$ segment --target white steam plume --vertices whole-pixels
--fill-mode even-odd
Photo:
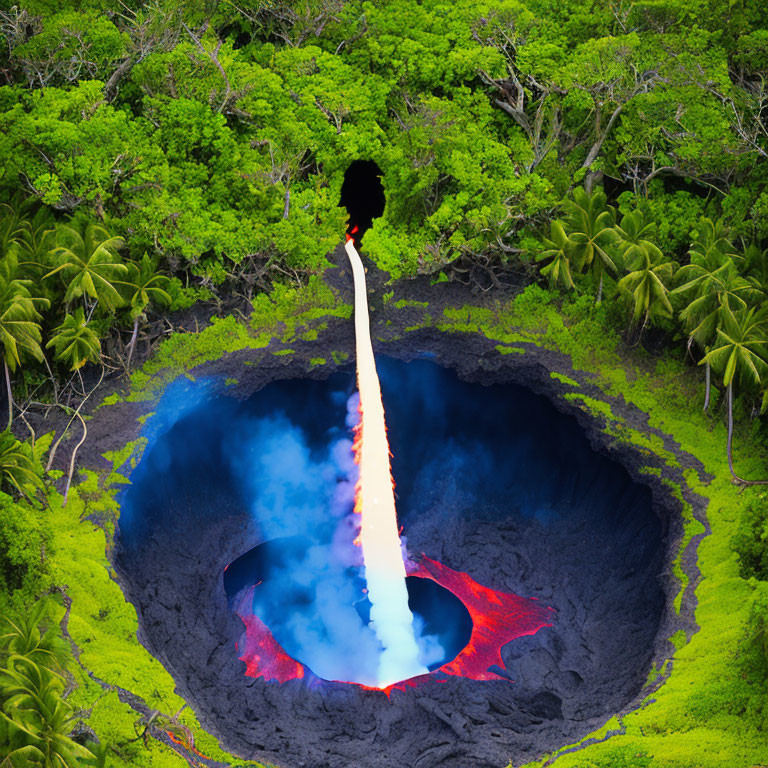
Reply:
[[[378,669],[378,684],[383,687],[395,682],[429,672],[419,659],[420,655],[414,629],[414,618],[409,608],[405,568],[398,529],[383,405],[370,336],[366,286],[364,268],[353,243],[350,239],[345,246],[353,271],[355,294],[355,323],[358,385],[361,417],[358,452],[360,474],[358,486],[356,510],[361,513],[360,541],[362,549],[369,600],[371,604],[371,625],[382,646]]]

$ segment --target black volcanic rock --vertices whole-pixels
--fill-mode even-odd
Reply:
[[[403,460],[420,467],[435,440],[461,440],[481,418],[476,411],[450,419],[426,418],[424,402],[407,403],[416,382],[396,397],[391,386],[406,369],[393,364],[382,376],[399,497],[399,510],[410,552],[428,555],[492,588],[540,599],[557,610],[554,626],[507,644],[499,681],[482,682],[452,677],[386,695],[345,684],[324,682],[311,686],[299,679],[280,684],[247,677],[234,649],[244,627],[229,609],[223,583],[224,567],[260,542],[259,528],[217,448],[220,418],[176,425],[191,450],[156,473],[151,469],[158,456],[150,444],[134,476],[130,493],[149,493],[130,513],[146,519],[123,520],[114,558],[122,586],[139,613],[141,641],[165,664],[206,728],[234,753],[284,767],[341,768],[405,766],[463,768],[519,763],[581,737],[636,701],[653,659],[665,654],[670,626],[685,624],[669,610],[674,586],[666,582],[664,562],[679,534],[673,501],[665,495],[659,478],[635,475],[653,486],[639,485],[601,448],[601,435],[583,419],[558,413],[546,400],[508,381],[552,393],[558,385],[535,358],[488,361],[481,344],[463,345],[457,338],[429,331],[386,349],[405,359],[424,353],[458,370],[462,380],[438,371],[438,381],[480,402],[497,403],[511,398],[507,416],[515,419],[516,408],[541,420],[541,435],[531,428],[528,453],[535,458],[553,439],[569,440],[556,464],[524,472],[540,486],[539,497],[562,498],[556,521],[523,514],[518,503],[505,504],[516,466],[503,458],[503,428],[491,421],[484,427],[501,476],[480,500],[453,470],[432,466],[407,474]],[[298,398],[304,371],[296,358],[287,365],[250,371],[238,390],[228,408],[234,418],[252,403],[278,398],[314,403],[311,397]],[[613,454],[630,468],[639,464],[631,448],[613,446]],[[574,501],[567,515],[563,494]],[[313,373],[314,389],[325,386]]]

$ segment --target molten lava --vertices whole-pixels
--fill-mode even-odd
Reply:
[[[528,599],[486,587],[473,580],[468,574],[454,570],[423,555],[415,564],[409,563],[409,575],[431,579],[457,596],[469,611],[473,626],[469,642],[456,657],[439,668],[438,672],[478,680],[491,680],[504,676],[492,671],[492,667],[505,668],[500,652],[504,645],[515,638],[534,634],[543,627],[552,625],[553,609],[540,604],[534,599]]]
[[[245,625],[245,636],[242,642],[243,652],[238,658],[246,663],[246,677],[262,677],[267,680],[282,683],[304,677],[305,669],[304,665],[290,657],[283,649],[266,626],[253,612],[253,594],[258,584],[245,591],[238,605],[235,609]]]
[[[427,673],[427,669],[419,660],[419,649],[414,632],[413,617],[408,605],[408,594],[405,581],[406,573],[398,528],[383,405],[370,335],[365,272],[352,238],[346,242],[346,250],[352,267],[355,291],[355,322],[358,390],[360,397],[360,419],[355,447],[359,473],[354,510],[361,515],[359,541],[362,549],[368,598],[371,605],[370,622],[382,647],[378,672],[378,683],[382,687],[401,680]]]
[[[433,671],[377,688],[351,683],[368,690],[381,690],[388,695],[394,690],[404,690],[428,679],[444,679],[448,676],[458,676],[481,681],[510,679],[503,674],[502,647],[516,638],[534,634],[544,627],[552,626],[553,610],[535,600],[500,591],[481,585],[464,572],[459,572],[423,555],[417,562],[408,564],[408,575],[432,580],[458,597],[467,608],[472,619],[473,627],[469,642],[455,658]],[[236,611],[247,628],[241,645],[239,658],[246,663],[246,675],[282,683],[295,679],[305,678],[311,685],[319,681],[309,669],[288,655],[276,641],[267,626],[252,613],[253,587],[246,592]]]

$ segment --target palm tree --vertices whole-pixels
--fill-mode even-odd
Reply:
[[[742,271],[758,285],[763,286],[768,286],[768,249],[764,249],[756,242],[744,243],[744,263]]]
[[[22,211],[25,207],[24,202],[17,198],[10,204],[4,203],[0,205],[0,256],[4,255],[22,238],[27,227],[27,223]]]
[[[739,381],[742,385],[759,388],[765,380],[768,373],[768,331],[764,314],[757,312],[755,308],[734,312],[727,306],[724,311],[722,327],[717,327],[717,342],[700,363],[707,362],[711,364],[715,371],[722,374],[723,384],[727,387],[728,421],[727,454],[729,467],[734,481],[742,485],[768,484],[768,480],[764,481],[748,481],[736,475],[733,467],[732,448],[733,424],[733,390],[735,381]]]
[[[60,272],[66,284],[65,300],[67,304],[80,297],[91,312],[98,302],[112,312],[123,302],[114,284],[118,279],[126,274],[128,268],[119,260],[118,251],[124,244],[123,237],[111,236],[101,225],[91,224],[86,226],[83,234],[69,226],[60,226],[56,232],[57,245],[49,251],[48,256],[58,265],[46,274],[46,278]]]
[[[130,316],[133,321],[133,328],[128,351],[126,366],[129,369],[137,337],[140,318],[144,318],[147,307],[152,303],[164,305],[170,304],[172,300],[166,289],[170,280],[166,276],[156,272],[157,264],[145,253],[139,262],[131,262],[128,266],[128,280],[123,284],[126,288],[126,299],[130,309]]]
[[[45,348],[54,347],[56,359],[72,366],[70,370],[75,371],[82,367],[86,362],[99,362],[101,353],[101,347],[98,335],[93,330],[86,321],[83,307],[78,307],[73,314],[67,314],[61,324],[54,329],[54,334],[47,344]]]
[[[724,257],[717,259],[720,263],[726,258],[737,261],[741,258],[730,238],[730,231],[722,218],[715,220],[706,217],[702,217],[697,228],[694,233],[694,239],[690,252],[692,260],[699,258],[707,260],[713,256]]]
[[[3,358],[9,411],[8,430],[11,426],[13,418],[13,402],[10,375],[21,363],[22,356],[30,356],[39,361],[44,358],[40,344],[41,340],[40,315],[36,306],[48,306],[48,300],[43,298],[34,298],[30,293],[31,281],[16,279],[17,260],[14,252],[10,250],[0,262],[0,340],[3,346]]]
[[[618,270],[615,261],[617,237],[615,230],[615,210],[607,204],[607,198],[603,189],[598,188],[589,194],[584,188],[576,188],[573,194],[573,199],[564,202],[563,207],[567,214],[564,222],[569,238],[574,242],[572,259],[579,270],[587,268],[598,282],[598,289],[596,303],[601,303],[605,272],[616,274]]]
[[[15,488],[22,494],[26,496],[25,486],[30,485],[41,490],[44,486],[41,466],[34,457],[30,446],[17,440],[9,430],[0,433],[0,477],[3,483],[8,483]]]
[[[76,721],[72,714],[72,708],[62,697],[63,679],[53,671],[21,655],[11,655],[5,669],[0,670],[0,696],[3,700],[1,716],[6,722],[11,749],[1,766],[33,765],[42,768],[77,768],[81,759],[93,759],[93,754],[68,736]]]
[[[655,246],[651,248],[639,247],[639,250],[633,250],[634,256],[629,265],[631,271],[618,282],[619,291],[633,302],[632,326],[637,326],[642,318],[638,337],[638,342],[646,325],[652,317],[671,318],[673,313],[667,285],[672,279],[675,269],[675,263],[671,261],[663,261],[664,257]]]
[[[51,604],[49,599],[43,598],[35,603],[31,608],[26,607],[22,610],[7,611],[0,621],[0,659],[13,655],[23,656],[37,664],[54,670],[64,669],[70,656],[69,647],[61,635],[57,623],[49,621]],[[50,624],[47,629],[42,629],[46,623]]]
[[[43,270],[47,271],[48,254],[55,246],[56,231],[54,227],[54,219],[47,208],[41,207],[31,218],[26,220],[13,246],[18,256],[20,272],[22,277],[37,278],[44,274]]]
[[[553,221],[550,225],[550,239],[545,238],[541,241],[546,250],[537,255],[536,261],[551,259],[550,263],[541,269],[541,274],[549,277],[551,287],[561,284],[565,289],[573,289],[575,286],[571,272],[571,254],[574,244],[565,231],[561,221]]]
[[[664,258],[662,252],[650,238],[654,236],[656,229],[655,223],[646,223],[644,214],[638,210],[622,216],[621,223],[615,226],[614,230],[617,236],[617,247],[621,254],[625,267],[628,268],[635,264],[641,264],[648,258],[654,262],[659,262]]]
[[[728,309],[734,311],[743,310],[763,297],[764,293],[754,280],[740,276],[731,256],[722,252],[719,248],[711,246],[700,250],[691,249],[691,263],[680,268],[675,276],[680,285],[671,292],[673,296],[681,295],[688,302],[680,312],[680,318],[686,326],[689,337],[689,349],[694,341],[706,352],[716,337],[716,330],[722,321],[723,313]],[[709,363],[706,363],[706,386],[704,410],[708,411],[711,389],[711,376]]]

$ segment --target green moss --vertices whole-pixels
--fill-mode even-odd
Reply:
[[[273,355],[276,356],[285,356],[295,354],[295,350],[291,349],[282,349],[284,350],[279,350],[274,352]]]
[[[136,731],[136,726],[141,733],[140,714],[131,709],[129,705],[121,702],[116,691],[107,691],[97,698],[93,706],[88,722],[103,742],[113,747],[109,754],[109,764],[115,768],[181,768],[188,765],[187,761],[170,747],[152,738],[148,739],[146,745],[142,739],[130,738]]]
[[[162,343],[154,356],[144,364],[142,368],[131,375],[131,392],[127,399],[131,401],[153,400],[169,382],[196,366],[208,361],[218,359],[228,353],[248,348],[256,349],[266,347],[271,337],[262,335],[254,337],[249,331],[248,327],[230,315],[225,318],[212,318],[211,325],[197,333],[174,333]]]
[[[599,416],[606,420],[607,426],[618,421],[614,416],[610,406],[607,402],[595,399],[579,393],[567,393],[562,395],[563,399],[574,402],[583,410],[595,416]]]
[[[657,682],[660,678],[663,678],[667,671],[669,666],[669,660],[665,660],[659,668],[654,660],[646,680],[645,687],[652,685]]]
[[[264,349],[274,338],[288,344],[297,337],[314,340],[319,332],[327,327],[327,317],[350,318],[353,307],[341,302],[336,292],[317,276],[312,276],[307,285],[294,287],[277,284],[271,293],[259,294],[253,302],[253,309],[247,324],[233,316],[222,318],[212,317],[210,325],[198,332],[175,333],[162,342],[158,350],[142,368],[131,375],[130,395],[126,399],[133,402],[154,399],[169,382],[181,375],[187,375],[192,368],[230,353],[246,349]],[[290,354],[292,350],[283,350],[280,354]]]
[[[407,299],[400,299],[392,305],[398,309],[401,309],[411,307],[426,309],[429,307],[428,302],[424,302],[415,300]]]
[[[525,354],[525,349],[518,347],[498,345],[496,348],[499,353],[503,355],[510,354]]]
[[[680,612],[682,604],[682,598],[689,582],[689,578],[682,568],[682,560],[684,552],[693,537],[704,532],[704,525],[694,517],[692,506],[685,500],[680,485],[666,478],[662,482],[668,489],[671,495],[679,501],[684,527],[683,537],[676,556],[673,562],[673,573],[680,582],[681,588],[675,598],[674,605],[676,612]]]
[[[310,360],[310,364],[314,366],[321,366],[326,364],[326,359],[321,357],[316,357],[318,358],[311,358]]]
[[[550,371],[550,377],[555,379],[563,383],[576,388],[580,387],[580,383],[573,379],[563,374],[556,371]]]
[[[336,365],[341,365],[349,359],[349,353],[346,352],[333,350],[331,354],[333,360]]]
[[[539,761],[527,764],[530,766],[547,766],[559,756],[568,751],[583,745],[592,740],[600,740],[605,739],[608,734],[620,731],[622,725],[617,717],[611,717],[602,727],[585,737],[579,741],[555,751],[542,756]]]
[[[680,630],[674,634],[670,638],[670,640],[676,649],[679,650],[686,644],[687,640],[686,633],[682,630]]]
[[[229,387],[230,386],[236,386],[238,383],[238,379],[230,377],[226,377],[224,382],[225,386]]]

